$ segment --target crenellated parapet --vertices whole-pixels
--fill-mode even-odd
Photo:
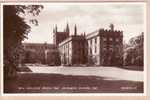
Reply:
[[[102,28],[100,29],[99,30],[99,35],[103,36],[108,35],[110,35],[113,36],[111,35],[116,36],[123,36],[123,31],[119,30],[104,29]]]
[[[108,33],[112,33],[110,32],[115,33],[122,33],[124,31],[118,30],[113,30],[105,29],[101,28],[100,30],[99,28],[99,32]]]

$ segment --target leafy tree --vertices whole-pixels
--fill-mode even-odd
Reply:
[[[4,27],[3,31],[4,35],[3,34],[4,42],[4,75],[6,78],[11,77],[16,75],[17,66],[18,66],[20,58],[19,58],[21,53],[24,51],[22,51],[22,47],[21,43],[23,39],[27,37],[28,33],[29,33],[31,28],[27,23],[24,16],[28,14],[35,16],[39,15],[39,14],[43,8],[43,6],[39,5],[27,5],[29,6],[23,5],[4,5],[3,8],[3,27]],[[37,25],[38,25],[38,21],[35,19],[31,19],[29,20],[32,24]]]
[[[124,55],[124,59],[125,65],[131,66],[129,65],[136,66],[143,66],[143,64],[144,60],[143,62],[144,57],[143,59],[144,55],[143,57],[144,53],[143,55],[144,45],[143,47],[144,39],[144,33],[143,33],[138,36],[131,38],[128,45],[125,49]]]

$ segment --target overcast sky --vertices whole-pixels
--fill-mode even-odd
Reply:
[[[68,23],[70,27],[71,33],[72,34],[74,30],[74,26],[76,23],[77,27],[77,30],[78,34],[85,32],[87,34],[100,28],[110,29],[109,28],[109,24],[112,23],[115,25],[115,29],[118,30],[123,30],[124,40],[127,41],[132,37],[138,35],[142,32],[144,32],[145,25],[144,22],[144,14],[145,8],[143,3],[139,3],[135,4],[131,3],[96,3],[98,4],[86,3],[88,4],[82,3],[78,4],[76,3],[72,4],[66,3],[53,3],[49,4],[44,4],[44,8],[38,17],[36,17],[39,22],[39,26],[31,26],[31,31],[28,36],[28,39],[25,40],[25,42],[30,42],[45,43],[43,42],[52,43],[53,41],[53,29],[56,23],[58,27],[58,31],[63,31],[66,26],[66,23]]]

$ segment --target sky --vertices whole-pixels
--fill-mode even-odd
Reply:
[[[66,25],[68,22],[70,29],[70,34],[73,34],[74,30],[74,26],[76,23],[77,29],[77,34],[80,34],[84,32],[87,34],[96,30],[101,29],[99,28],[109,29],[109,26],[111,23],[114,24],[114,29],[117,30],[122,30],[124,38],[123,38],[125,42],[128,42],[130,38],[138,35],[142,32],[145,32],[145,4],[141,3],[73,3],[46,3],[42,5],[44,6],[44,8],[41,12],[39,16],[35,17],[38,20],[39,24],[38,26],[31,25],[31,31],[28,35],[28,39],[25,39],[24,42],[43,43],[47,42],[48,43],[53,43],[53,29],[57,23],[58,31],[63,31],[65,27],[66,29]],[[32,16],[26,16],[26,19],[33,18]]]

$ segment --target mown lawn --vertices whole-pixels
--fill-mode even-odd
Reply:
[[[143,93],[143,82],[128,81],[120,80],[107,80],[107,79],[103,77],[87,76],[77,76],[67,75],[53,74],[49,74],[31,73],[26,73],[24,74],[18,74],[18,77],[15,79],[9,80],[5,80],[4,91],[6,93]]]

